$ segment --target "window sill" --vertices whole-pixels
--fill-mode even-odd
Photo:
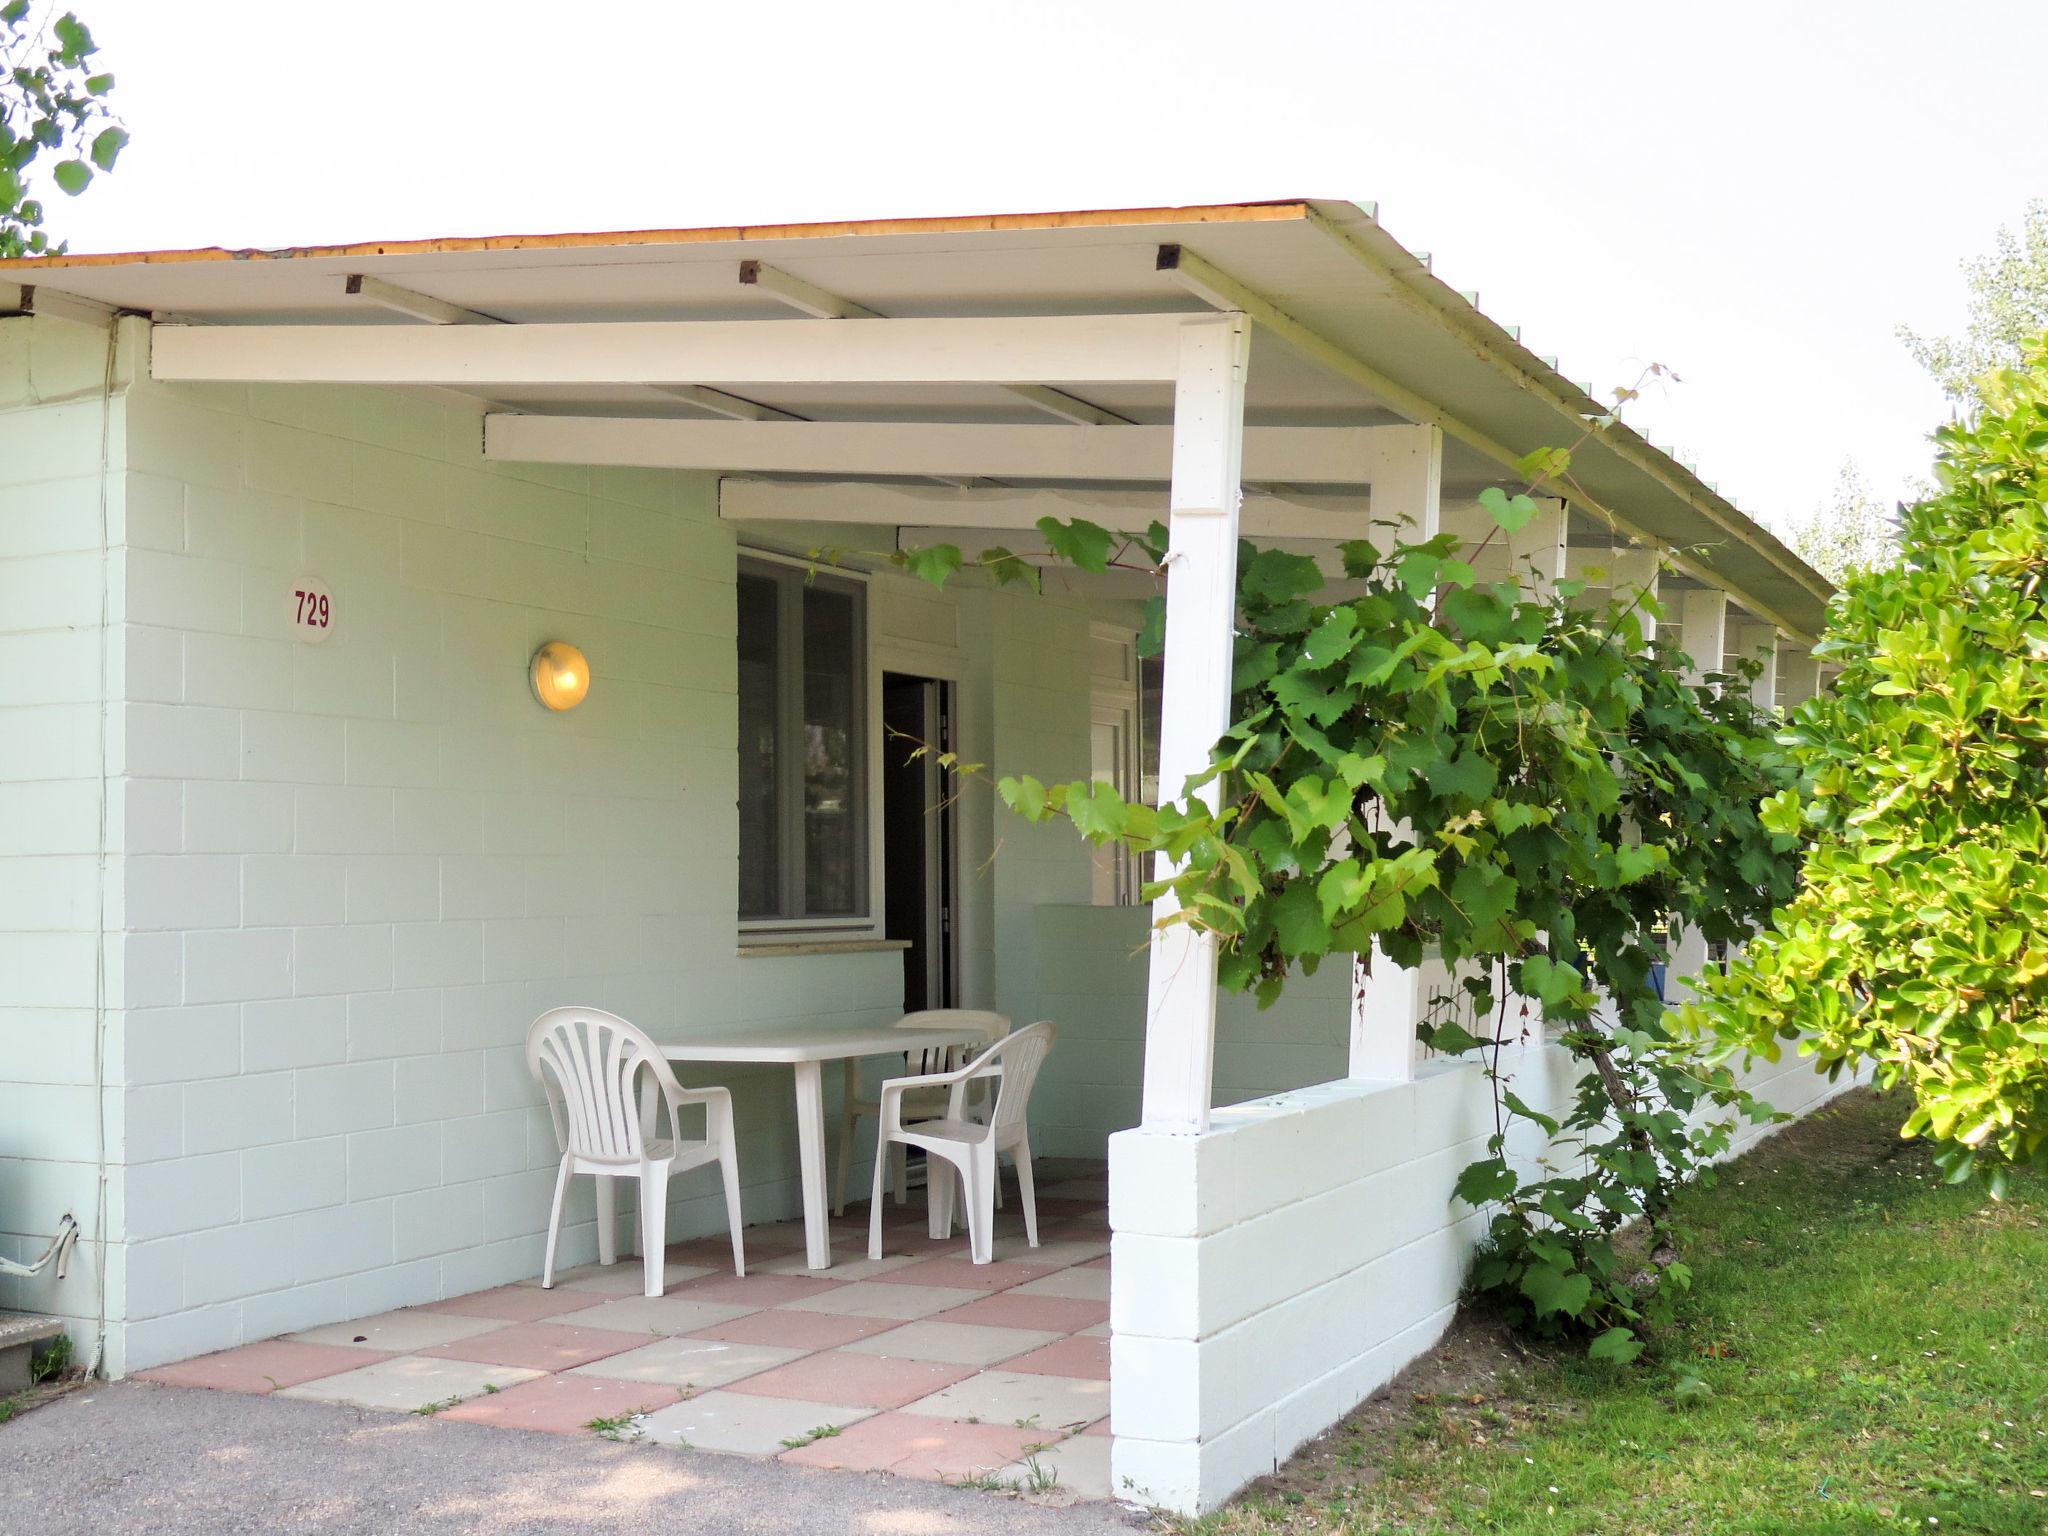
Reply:
[[[911,941],[882,938],[862,937],[858,938],[753,942],[742,942],[737,949],[740,959],[847,954],[908,950]]]

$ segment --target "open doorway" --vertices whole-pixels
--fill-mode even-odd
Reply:
[[[886,936],[904,942],[904,1011],[954,1006],[958,998],[955,947],[953,817],[936,753],[953,750],[952,685],[936,679],[885,672],[882,685],[883,753],[883,840]]]

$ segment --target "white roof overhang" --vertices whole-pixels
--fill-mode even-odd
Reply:
[[[1353,203],[1299,200],[1222,206],[601,234],[469,238],[263,251],[208,250],[60,256],[0,263],[0,308],[60,313],[68,302],[156,316],[159,375],[343,380],[464,389],[508,415],[492,437],[557,434],[555,454],[574,453],[575,431],[514,422],[510,416],[627,418],[589,426],[611,452],[763,475],[904,483],[929,475],[977,490],[960,508],[1003,502],[982,476],[1013,484],[1132,487],[1163,483],[1161,433],[1171,422],[1173,382],[1159,362],[1163,317],[1240,307],[1258,324],[1247,392],[1247,478],[1271,474],[1273,495],[1369,482],[1341,464],[1372,457],[1370,429],[1408,422],[1441,426],[1446,501],[1513,479],[1512,460],[1536,448],[1574,445],[1575,513],[1677,554],[1684,569],[1801,639],[1820,629],[1830,586],[1802,560],[1682,465],[1619,423],[1586,435],[1608,409],[1447,286]],[[899,434],[901,465],[851,435],[734,432],[788,421],[945,425],[923,440]],[[284,347],[255,332],[231,340],[192,333],[226,327],[306,327]],[[1301,467],[1287,474],[1288,429],[1339,429],[1292,439]]]

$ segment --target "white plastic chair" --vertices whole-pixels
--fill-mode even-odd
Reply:
[[[956,1070],[977,1050],[1011,1032],[1011,1020],[1005,1015],[987,1010],[933,1009],[907,1013],[891,1027],[904,1030],[944,1028],[972,1029],[981,1035],[980,1042],[917,1052],[914,1062],[906,1054],[906,1063],[914,1074],[925,1075]],[[846,1071],[834,1215],[844,1215],[859,1122],[863,1116],[880,1119],[880,1102],[859,1097],[858,1062],[849,1060]],[[937,1118],[946,1114],[947,1096],[943,1089],[912,1094],[904,1112],[909,1119]],[[902,1206],[908,1198],[907,1155],[902,1144],[891,1148],[878,1143],[878,1159],[886,1149],[890,1155],[895,1203]],[[986,1105],[986,1085],[970,1091],[967,1109],[973,1115]]]
[[[544,1088],[562,1156],[548,1228],[542,1286],[551,1289],[558,1234],[568,1182],[574,1172],[595,1175],[600,1263],[616,1263],[612,1179],[625,1176],[639,1180],[639,1241],[645,1272],[645,1296],[663,1295],[668,1179],[674,1175],[716,1160],[721,1165],[736,1274],[744,1275],[742,1217],[731,1096],[726,1088],[683,1089],[652,1038],[627,1021],[601,1010],[565,1006],[542,1014],[528,1030],[528,1068]],[[703,1105],[707,1131],[703,1140],[683,1140],[678,1115],[684,1105]],[[653,1090],[668,1109],[669,1137],[652,1139],[659,1122]]]
[[[991,1261],[999,1157],[1007,1152],[1015,1160],[1029,1246],[1038,1247],[1034,1184],[1026,1116],[1032,1085],[1057,1033],[1053,1023],[1041,1021],[999,1040],[966,1065],[954,1071],[887,1080],[880,1091],[880,1124],[870,1225],[870,1259],[882,1258],[883,1153],[893,1144],[921,1147],[927,1154],[930,1235],[938,1239],[950,1236],[955,1171],[960,1179],[972,1260],[981,1265]],[[948,1097],[944,1118],[904,1121],[910,1093],[923,1089],[943,1089]],[[972,1081],[995,1077],[994,1107],[984,1124],[965,1118],[966,1098]]]

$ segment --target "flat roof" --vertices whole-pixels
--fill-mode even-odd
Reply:
[[[0,263],[0,306],[8,284],[39,287],[118,309],[201,324],[417,324],[348,290],[347,277],[369,276],[502,321],[784,320],[794,311],[738,276],[740,262],[759,262],[890,318],[1200,312],[1207,306],[1160,267],[1160,247],[1176,246],[1240,284],[1386,381],[1377,391],[1258,331],[1247,386],[1247,422],[1271,425],[1369,425],[1433,414],[1445,425],[1444,491],[1458,497],[1513,478],[1499,460],[1543,447],[1575,446],[1576,525],[1610,515],[1628,534],[1669,547],[1729,589],[1743,606],[1805,639],[1820,631],[1831,587],[1806,562],[1679,462],[1619,422],[1588,433],[1609,409],[1430,272],[1427,263],[1382,231],[1370,207],[1334,200],[1294,199],[1214,205],[703,228],[381,241],[262,250],[207,249],[47,256]],[[874,386],[837,384],[748,390],[760,403],[814,420],[1044,421],[1014,396],[988,386]],[[507,410],[560,414],[698,415],[674,394],[625,385],[537,387],[490,394]],[[1082,392],[1091,403],[1135,423],[1171,421],[1171,386],[1095,385]]]

